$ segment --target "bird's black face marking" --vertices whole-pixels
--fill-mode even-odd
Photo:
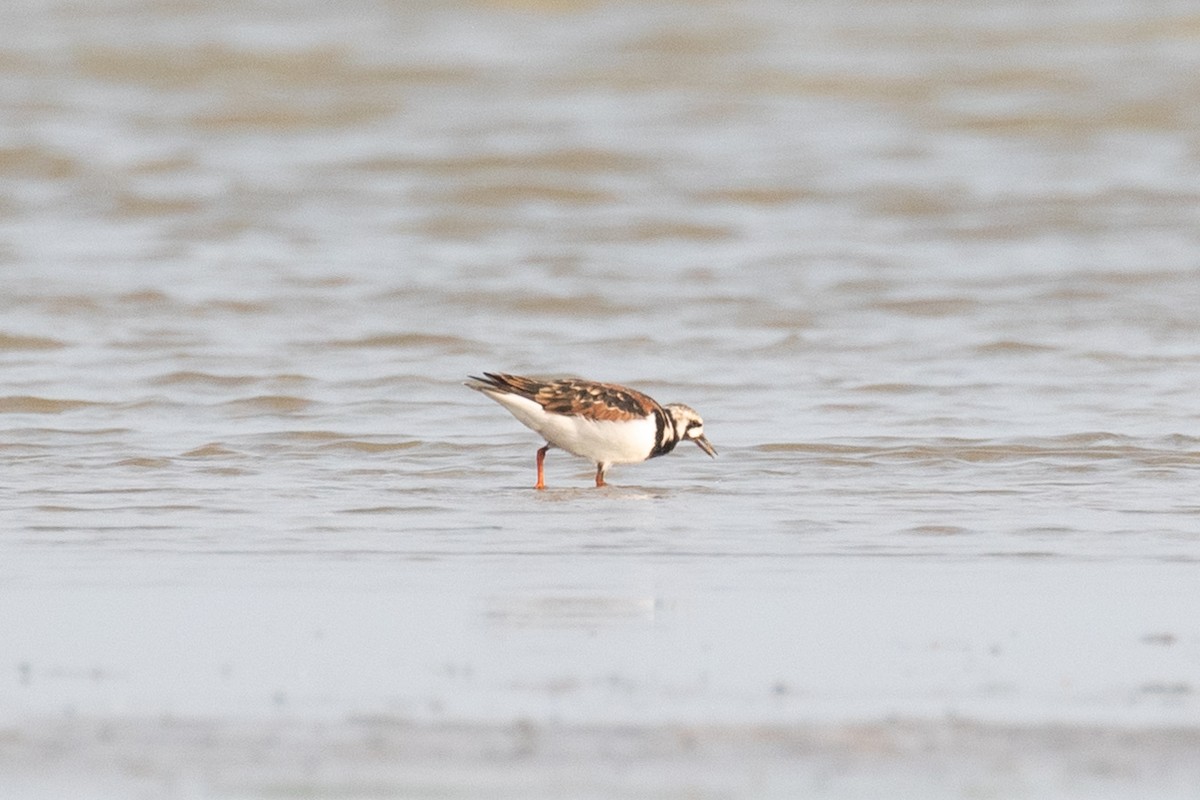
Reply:
[[[676,439],[693,441],[710,456],[715,456],[716,452],[704,435],[703,419],[691,408],[681,404],[671,404],[666,407],[670,415]]]

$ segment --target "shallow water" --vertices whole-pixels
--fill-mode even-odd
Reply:
[[[1200,571],[1200,168],[1200,18],[1188,4],[819,4],[593,4],[565,2],[424,4],[56,5],[24,0],[0,49],[0,464],[0,784],[9,796],[208,797],[715,796],[1190,796],[1200,779],[1196,587]],[[590,489],[592,466],[554,451],[547,461],[548,492],[531,491],[536,437],[461,381],[480,370],[577,374],[629,384],[701,411],[718,460],[688,446],[651,463],[614,467],[609,490]]]

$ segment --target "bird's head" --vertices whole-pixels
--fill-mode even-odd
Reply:
[[[702,450],[712,457],[716,457],[716,451],[704,435],[704,422],[698,413],[688,406],[681,404],[671,404],[664,406],[670,417],[674,427],[677,441],[688,440],[694,441]]]

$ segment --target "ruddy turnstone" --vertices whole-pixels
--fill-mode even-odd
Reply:
[[[694,410],[683,404],[662,405],[641,392],[620,385],[569,378],[553,380],[541,380],[508,374],[485,372],[483,377],[472,376],[466,386],[481,392],[506,408],[522,423],[545,438],[547,444],[536,451],[537,489],[545,489],[543,465],[546,453],[553,446],[597,463],[596,487],[605,487],[605,476],[612,464],[640,462],[671,452],[680,441],[691,440],[709,455],[715,457],[716,451],[704,436],[702,419]]]

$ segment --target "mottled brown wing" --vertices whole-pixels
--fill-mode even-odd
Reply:
[[[512,392],[530,398],[552,413],[583,416],[599,420],[623,420],[646,417],[658,406],[656,402],[643,393],[618,385],[570,378],[545,381],[501,373],[484,373],[489,384],[502,391]]]
[[[622,420],[643,418],[652,413],[657,404],[649,397],[637,391],[619,385],[572,379],[564,379],[546,384],[534,399],[550,412],[568,415],[577,415],[599,420]]]

